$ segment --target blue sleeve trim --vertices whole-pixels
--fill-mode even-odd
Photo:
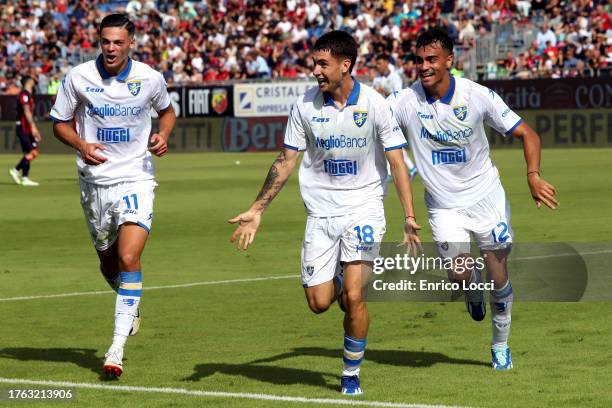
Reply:
[[[55,123],[66,123],[71,121],[69,120],[61,120],[50,115],[49,114],[49,118]]]
[[[141,227],[147,231],[148,234],[150,232],[150,228],[149,228],[144,224],[140,222],[137,222],[137,225]]]
[[[408,146],[407,142],[402,144],[397,146],[386,148],[383,150],[386,152],[394,150],[403,148],[404,147]]]
[[[522,119],[519,119],[515,125],[510,129],[506,132],[506,135],[510,135],[515,129],[515,128],[519,126],[523,121]]]
[[[298,147],[292,146],[285,143],[284,142],[283,147],[291,150],[297,151],[301,150]]]

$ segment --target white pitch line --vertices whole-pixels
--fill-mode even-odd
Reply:
[[[578,253],[579,252],[573,253],[563,253],[559,254],[541,255],[524,257],[520,257],[514,258],[510,257],[507,261],[521,261],[525,260],[544,259],[560,257],[580,256],[605,254],[612,253],[612,250],[601,250],[599,251],[594,251]]]
[[[329,404],[373,407],[398,408],[468,408],[455,406],[439,405],[413,404],[347,399],[319,398],[296,397],[267,394],[243,393],[192,390],[180,388],[129,386],[111,385],[88,383],[80,383],[64,381],[52,381],[21,379],[4,378],[0,377],[0,383],[13,384],[21,384],[67,388],[78,388],[128,392],[145,393],[180,394],[198,397],[231,398],[274,401],[289,402],[309,404],[330,405]]]
[[[285,275],[281,276],[275,276],[227,280],[195,282],[182,284],[144,287],[143,290],[156,290],[202,286],[262,281],[287,279],[294,278],[298,279],[298,275]],[[115,292],[107,290],[105,291],[73,292],[56,294],[28,296],[4,298],[0,298],[0,302],[30,300],[56,298],[110,294]],[[553,258],[557,257],[582,256],[607,254],[612,253],[612,250],[602,250],[598,251],[594,251],[578,253],[567,253],[521,257],[509,258],[509,262],[516,261]]]
[[[274,276],[251,278],[247,278],[228,280],[208,281],[196,282],[181,284],[143,287],[143,290],[155,290],[201,286],[238,283],[287,279],[292,278],[297,279],[298,275],[284,275],[282,276]],[[85,296],[109,294],[116,293],[113,291],[108,290],[104,291],[74,292],[47,295],[25,296],[20,297],[0,298],[0,302],[7,301],[15,301],[41,299],[56,298],[79,296]]]

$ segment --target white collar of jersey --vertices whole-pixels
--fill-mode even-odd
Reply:
[[[104,55],[100,54],[96,59],[96,66],[101,77],[105,80],[114,76],[112,75],[104,68],[102,59]],[[118,80],[125,81],[128,77],[132,66],[132,62],[131,58],[128,58],[128,62],[126,67],[119,74],[115,75]]]
[[[347,100],[346,106],[353,105],[357,105],[359,99],[360,91],[360,84],[357,80],[353,78],[354,84],[353,89]],[[324,106],[335,106],[334,100],[330,94],[326,92],[323,92],[324,102]]]
[[[446,94],[439,99],[440,102],[445,104],[450,105],[451,102],[454,95],[455,89],[455,79],[453,75],[450,75],[450,86]],[[426,97],[427,102],[430,104],[436,103],[434,102],[438,101],[434,98],[429,96],[424,88],[421,82],[421,86]]]

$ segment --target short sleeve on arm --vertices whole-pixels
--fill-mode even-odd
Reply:
[[[485,124],[493,128],[500,133],[504,135],[509,135],[523,120],[513,111],[509,108],[505,102],[497,93],[490,89],[476,84],[475,93],[479,105],[483,107],[483,117]]]
[[[307,145],[306,138],[306,134],[300,112],[298,102],[296,102],[291,109],[285,133],[283,147],[286,148],[297,151],[305,150]]]
[[[405,138],[407,138],[409,128],[408,121],[409,116],[410,118],[411,106],[405,102],[405,98],[403,98],[403,92],[394,92],[387,97],[387,101],[391,107],[393,114],[394,119],[402,132]]]
[[[386,100],[381,97],[379,101],[375,101],[374,109],[375,117],[375,126],[377,133],[377,138],[381,143],[385,151],[388,151],[402,148],[407,145],[406,140],[401,131],[399,126],[396,121],[392,110]]]
[[[57,94],[55,103],[52,108],[49,117],[55,122],[67,122],[73,119],[74,115],[79,103],[79,100],[74,83],[74,74],[71,70],[62,81]]]
[[[157,73],[155,77],[155,86],[151,102],[153,107],[157,112],[162,111],[166,109],[170,106],[171,102],[170,97],[167,90],[167,85],[165,80],[161,74]]]

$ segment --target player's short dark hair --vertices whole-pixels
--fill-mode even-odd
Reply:
[[[104,28],[111,27],[118,27],[125,28],[128,32],[130,37],[134,35],[135,31],[135,26],[133,22],[129,18],[127,14],[114,13],[116,14],[110,14],[104,17],[100,24],[99,29],[100,34]]]
[[[390,62],[391,61],[390,56],[388,53],[381,53],[375,58],[378,60],[384,60],[388,62]]]
[[[36,85],[37,81],[32,77],[28,75],[25,75],[21,77],[20,82],[23,88],[26,84],[29,80],[31,80],[35,83],[33,84]]]
[[[447,50],[449,54],[453,54],[453,40],[449,36],[446,31],[438,28],[433,28],[428,30],[423,33],[417,38],[416,46],[417,50],[419,48],[430,46],[438,42],[442,48]]]
[[[348,58],[351,62],[349,69],[349,73],[351,72],[356,62],[358,51],[358,45],[354,38],[347,32],[339,30],[334,30],[323,35],[315,42],[314,51],[324,51],[328,50],[333,57],[338,58]]]

